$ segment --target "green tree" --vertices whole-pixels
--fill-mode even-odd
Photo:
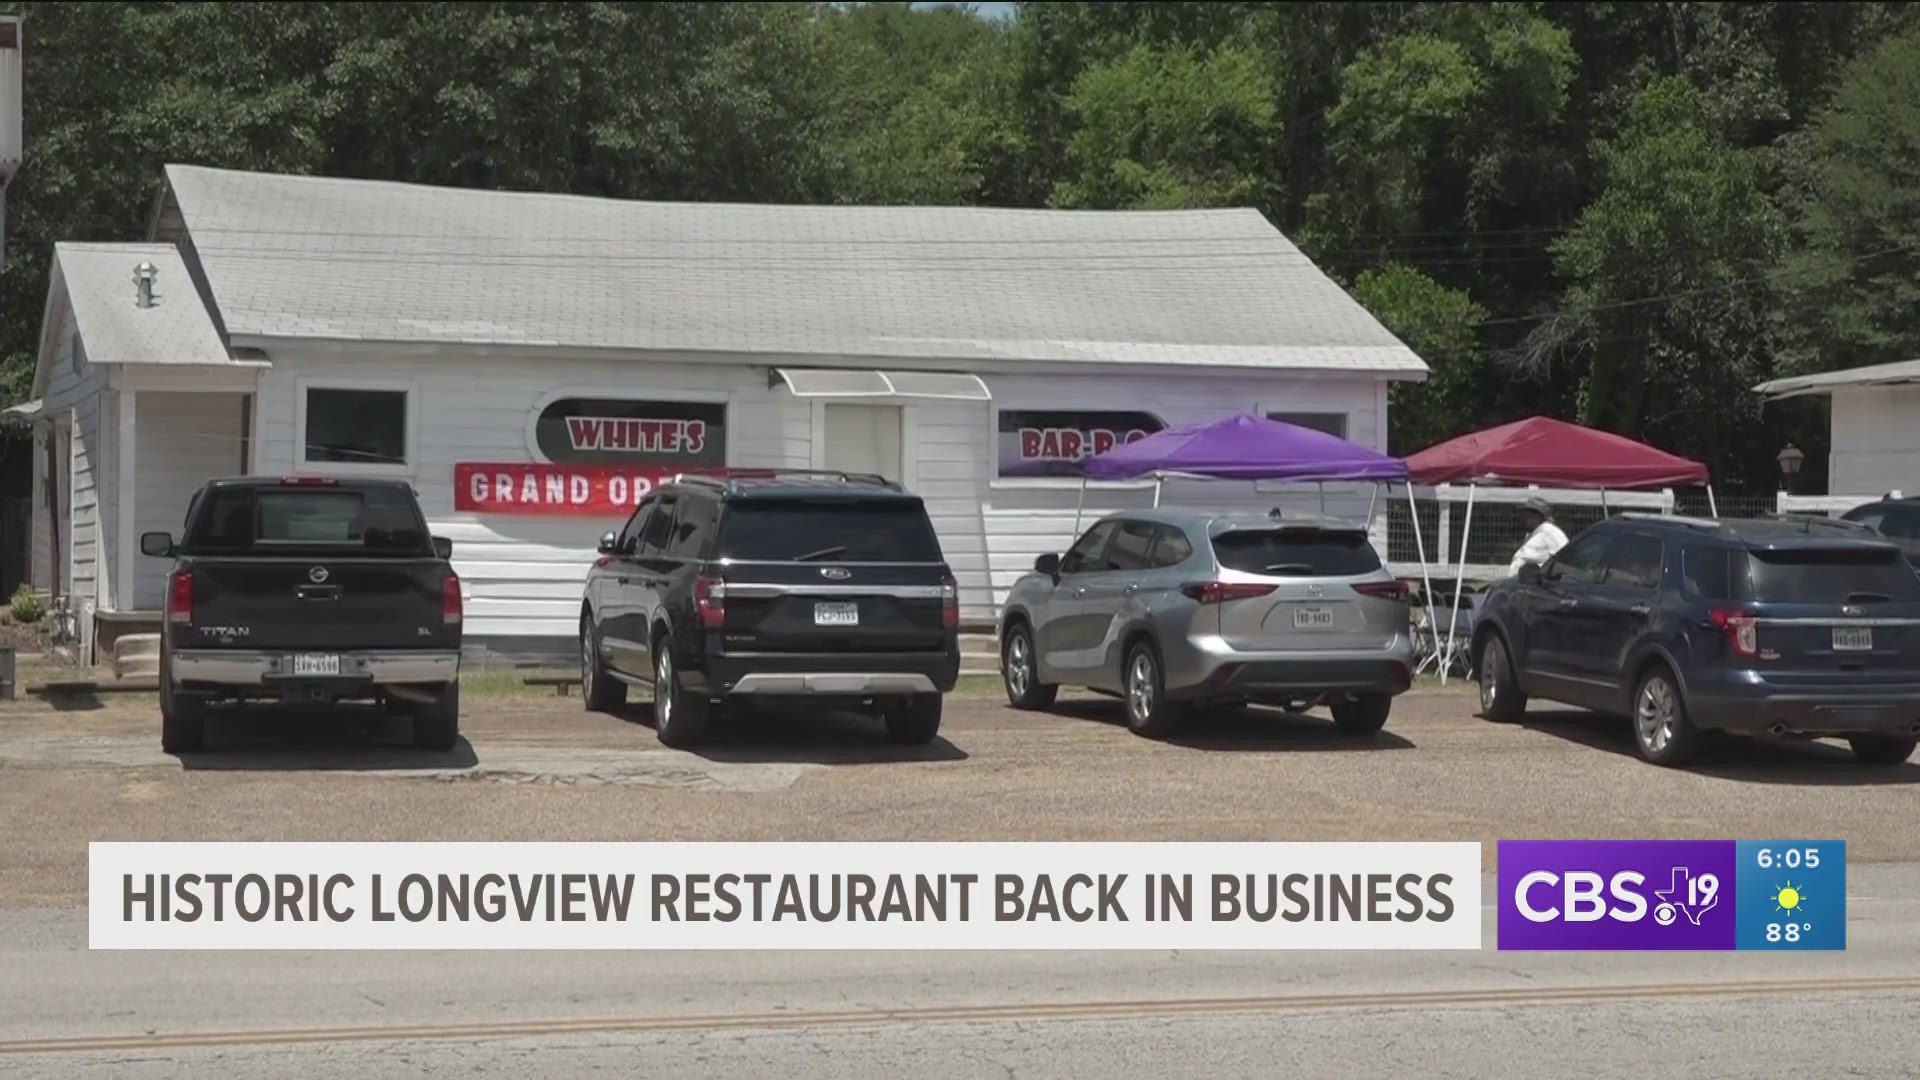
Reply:
[[[1894,37],[1848,68],[1833,97],[1792,153],[1797,175],[1792,205],[1797,244],[1784,262],[1782,281],[1793,303],[1797,349],[1790,366],[1796,370],[1825,370],[1920,357],[1920,30]]]
[[[1697,87],[1677,75],[1657,80],[1634,98],[1624,131],[1594,148],[1605,188],[1553,249],[1560,274],[1569,284],[1564,315],[1539,329],[1530,343],[1532,356],[1544,363],[1571,363],[1581,374],[1580,421],[1648,438],[1661,445],[1708,455],[1737,444],[1736,435],[1757,422],[1759,404],[1749,391],[1769,370],[1778,334],[1777,301],[1767,274],[1785,244],[1785,220],[1769,198],[1772,167],[1765,151],[1726,145],[1713,135],[1711,102]]]
[[[1397,383],[1392,390],[1391,452],[1413,452],[1458,433],[1460,418],[1473,413],[1472,388],[1479,359],[1478,327],[1488,312],[1462,291],[1446,287],[1417,270],[1398,264],[1361,272],[1351,292],[1377,319],[1430,365],[1431,372],[1425,383]]]
[[[1276,133],[1271,78],[1255,56],[1227,46],[1206,54],[1187,46],[1157,48],[1140,45],[1115,61],[1088,68],[1075,81],[1066,103],[1079,125],[1068,145],[1067,171],[1054,190],[1052,201],[1059,206],[1166,208],[1232,206],[1261,203],[1268,182],[1259,166],[1265,147]]]

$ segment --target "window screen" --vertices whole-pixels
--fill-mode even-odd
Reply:
[[[304,460],[309,463],[352,463],[382,465],[406,465],[407,431],[407,395],[406,391],[318,388],[308,388],[305,399]]]

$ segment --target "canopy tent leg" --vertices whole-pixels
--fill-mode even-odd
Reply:
[[[1449,621],[1446,647],[1442,657],[1441,670],[1442,686],[1446,685],[1454,652],[1457,618],[1464,582],[1464,569],[1466,564],[1477,484],[1470,484],[1463,525],[1460,555],[1456,577],[1456,584]]]
[[[1413,487],[1410,480],[1405,485],[1408,499],[1410,516],[1415,534],[1417,558],[1420,560],[1424,599],[1427,610],[1428,626],[1433,638],[1436,655],[1439,645],[1438,627],[1434,607],[1430,573],[1424,547],[1424,543],[1419,521]]]
[[[1158,508],[1161,504],[1163,478],[1156,475],[1155,480],[1153,500],[1153,507]]]
[[[1377,502],[1380,489],[1380,484],[1375,484],[1370,490],[1370,495],[1368,511],[1365,519],[1370,530],[1372,521],[1376,511]]]
[[[1605,517],[1609,515],[1609,509],[1606,496],[1606,489],[1602,488],[1599,491],[1600,504],[1602,511],[1602,516]]]
[[[1323,517],[1326,513],[1326,506],[1324,486],[1324,481],[1316,481],[1316,486],[1318,494],[1318,498],[1319,512]]]
[[[1079,532],[1086,491],[1087,481],[1083,475],[1077,499],[1074,523],[1071,536],[1069,540],[1069,548],[1079,537]]]
[[[1715,499],[1714,490],[1711,484],[1706,485],[1706,494],[1709,502],[1710,516],[1717,519],[1718,518],[1717,503]]]

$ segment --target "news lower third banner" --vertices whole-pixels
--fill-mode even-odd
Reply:
[[[749,949],[1478,949],[1482,942],[1480,843],[130,843],[90,844],[90,947],[97,949]]]
[[[1844,950],[1846,946],[1846,844],[1835,840],[1768,841],[1500,841],[1497,853],[1497,942],[1501,950]]]

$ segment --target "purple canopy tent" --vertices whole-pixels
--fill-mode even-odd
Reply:
[[[1086,459],[1073,532],[1078,537],[1087,479],[1120,480],[1155,477],[1155,506],[1159,504],[1161,480],[1166,477],[1282,481],[1402,483],[1407,485],[1410,512],[1415,508],[1406,462],[1324,432],[1243,412],[1221,419],[1169,428]],[[1424,581],[1427,570],[1417,512],[1412,517]],[[1426,581],[1429,613],[1432,618],[1430,581]],[[1370,503],[1368,521],[1370,526],[1374,510]]]

